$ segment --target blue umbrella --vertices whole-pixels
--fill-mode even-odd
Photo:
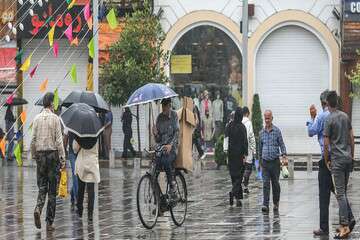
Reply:
[[[137,105],[144,104],[157,100],[160,100],[166,98],[170,98],[178,96],[172,89],[163,84],[154,83],[150,83],[143,86],[138,89],[131,95],[126,104],[124,107],[128,107]]]

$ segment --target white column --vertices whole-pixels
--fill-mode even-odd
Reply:
[[[99,23],[98,19],[99,11],[99,7],[98,0],[93,0],[93,34],[96,34],[92,37],[94,37],[94,49],[93,68],[93,85],[94,89],[93,89],[96,94],[99,90],[99,36]],[[100,1],[102,4],[102,0]]]

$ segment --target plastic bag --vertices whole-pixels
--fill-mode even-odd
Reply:
[[[288,178],[289,177],[289,173],[287,167],[286,166],[282,166],[281,171],[281,172],[283,178]]]
[[[223,151],[226,152],[228,151],[229,137],[225,137],[224,139],[223,146]]]
[[[67,173],[65,169],[64,169],[62,170],[61,171],[60,180],[59,185],[58,196],[62,198],[66,198],[68,196],[67,183]]]

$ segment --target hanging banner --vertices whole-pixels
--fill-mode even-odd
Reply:
[[[191,55],[174,55],[172,56],[171,57],[171,74],[188,74],[192,73],[192,62]]]
[[[43,38],[47,36],[50,30],[56,22],[56,28],[54,34],[54,38],[59,38],[68,27],[72,23],[74,37],[83,37],[86,33],[88,29],[84,15],[82,12],[84,7],[83,1],[77,1],[75,5],[69,10],[66,1],[52,0],[47,1],[49,2],[43,1],[43,6],[41,7],[37,4],[32,5],[29,1],[24,1],[23,8],[18,2],[18,9],[20,10],[17,15],[18,19],[22,19],[21,22],[24,26],[23,30],[18,29],[17,34],[17,38]],[[33,17],[28,13],[31,8],[33,11]],[[88,32],[87,36],[92,36]],[[67,36],[61,36],[64,38]]]

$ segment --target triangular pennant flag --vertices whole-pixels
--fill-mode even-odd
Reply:
[[[11,105],[12,104],[14,99],[14,95],[12,94],[7,98],[6,103],[6,104]]]
[[[25,109],[20,115],[20,116],[21,121],[24,125],[26,120],[27,115]]]
[[[111,29],[114,30],[117,26],[118,24],[117,19],[114,8],[110,10],[106,17],[108,22]]]
[[[31,131],[32,131],[33,126],[33,122],[32,122],[29,127],[28,130]]]
[[[77,0],[72,0],[70,4],[68,5],[68,9],[70,9],[75,5],[76,1]]]
[[[74,38],[70,45],[72,46],[73,45],[78,46],[79,44],[79,40],[77,36],[75,39]]]
[[[30,77],[33,78],[33,76],[34,76],[38,66],[38,63],[31,71],[30,73]]]
[[[28,71],[29,68],[31,64],[32,53],[25,61],[21,67],[20,70],[24,72]]]
[[[20,144],[18,143],[15,148],[14,153],[17,163],[19,167],[22,166],[22,156]]]
[[[21,131],[18,131],[16,134],[16,140],[19,141],[23,138],[23,135]]]
[[[70,4],[71,2],[71,0],[66,0],[67,4]]]
[[[85,5],[84,10],[84,19],[87,21],[90,17],[91,16],[90,13],[90,2],[89,2]]]
[[[16,63],[19,64],[21,63],[21,61],[23,54],[23,49],[21,49],[21,50],[17,52],[15,59]]]
[[[55,57],[58,57],[59,46],[57,41],[55,41],[53,47],[53,53]]]
[[[54,106],[54,110],[57,111],[59,105],[59,101],[58,88],[54,91],[54,98],[53,102]]]
[[[47,90],[48,83],[48,79],[45,79],[41,84],[39,88],[39,91],[43,93]]]
[[[73,38],[73,30],[72,25],[71,23],[65,31],[65,34],[69,41],[70,42],[72,42]]]
[[[48,34],[48,36],[50,47],[54,46],[53,45],[54,40],[54,36],[56,24],[54,24],[52,28],[50,30]]]
[[[88,28],[91,30],[93,27],[93,20],[92,15],[87,21]]]
[[[5,137],[3,137],[0,142],[0,150],[3,156],[5,156],[6,146],[6,144]]]
[[[73,82],[73,83],[77,83],[77,75],[76,64],[73,64],[71,68],[70,75]]]
[[[90,57],[93,58],[94,58],[94,38],[92,38],[88,44],[89,54]]]

